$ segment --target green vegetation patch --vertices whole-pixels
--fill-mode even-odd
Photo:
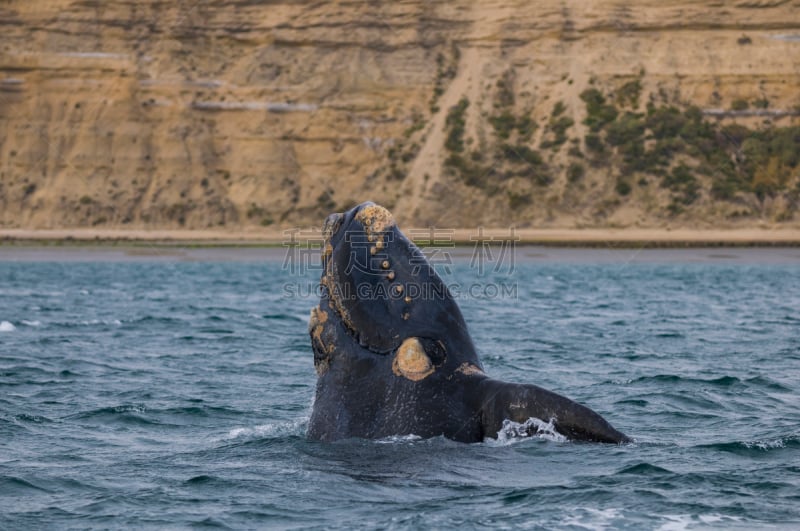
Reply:
[[[450,151],[456,153],[460,153],[464,151],[464,134],[466,123],[466,111],[469,105],[469,101],[465,96],[455,106],[451,107],[446,118],[446,124],[447,134],[445,142],[445,147]]]
[[[532,202],[532,193],[518,193],[510,191],[509,190],[508,194],[509,207],[513,210],[519,209],[524,206],[529,206]]]
[[[607,124],[614,121],[618,115],[618,111],[615,106],[606,103],[606,98],[597,88],[590,88],[583,91],[580,95],[581,99],[585,102],[587,111],[587,117],[584,122],[593,132],[599,131]]]
[[[642,87],[640,79],[636,79],[626,83],[616,91],[616,100],[619,105],[623,107],[630,107],[634,109],[638,108]]]
[[[569,182],[574,183],[580,181],[584,177],[585,173],[585,169],[583,165],[574,161],[570,165],[567,171],[567,177]]]
[[[584,91],[581,96],[586,105],[587,116],[586,123],[592,132],[585,136],[585,144],[590,153],[616,155],[602,159],[604,164],[622,161],[621,167],[623,178],[638,173],[660,176],[663,187],[672,190],[674,200],[670,210],[674,213],[695,202],[700,195],[701,184],[694,174],[709,175],[711,182],[711,196],[717,199],[730,200],[739,192],[753,193],[760,199],[785,191],[800,165],[800,127],[774,127],[755,131],[739,124],[724,125],[706,121],[700,109],[692,105],[683,109],[670,105],[658,106],[650,102],[645,115],[632,112],[619,113],[599,90],[592,88]],[[674,166],[677,155],[693,160],[694,171],[684,162]],[[617,190],[622,196],[627,187],[618,183]],[[742,107],[738,100],[733,103],[734,107]]]
[[[670,172],[663,177],[661,185],[673,191],[673,203],[677,203],[683,205],[690,205],[699,197],[700,187],[699,183],[692,173],[691,169],[686,165],[681,163]]]
[[[437,103],[439,98],[444,94],[446,84],[457,76],[458,63],[460,59],[460,51],[456,45],[452,44],[451,46],[449,62],[443,53],[438,53],[436,57],[437,70],[434,87],[433,94],[429,103],[431,113],[434,114],[439,110]]]
[[[549,121],[546,128],[546,133],[539,146],[543,149],[550,148],[556,150],[562,146],[568,140],[567,132],[574,124],[574,119],[563,115],[567,107],[560,101],[555,104]]]
[[[494,129],[496,135],[499,139],[506,140],[509,138],[513,130],[517,127],[516,118],[510,110],[505,110],[498,115],[493,116],[489,118],[490,123]]]
[[[539,166],[543,164],[543,159],[539,153],[525,145],[520,144],[516,145],[503,144],[501,147],[501,151],[506,159],[514,163],[527,163],[535,166]]]

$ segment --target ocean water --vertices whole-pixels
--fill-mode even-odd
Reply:
[[[620,446],[568,442],[553,433],[520,439],[511,429],[484,443],[467,444],[411,437],[319,443],[304,438],[316,380],[306,327],[317,270],[286,260],[282,250],[28,249],[0,247],[0,528],[352,528],[409,528],[430,527],[699,529],[800,526],[800,249],[663,251],[516,249],[514,262],[502,270],[482,266],[458,251],[442,275],[453,286],[488,374],[506,380],[539,384],[591,406],[637,442]]]

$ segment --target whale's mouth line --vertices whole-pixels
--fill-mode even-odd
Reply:
[[[343,295],[341,287],[346,284],[341,281],[338,269],[333,257],[335,249],[332,242],[334,236],[341,230],[344,219],[344,215],[336,213],[329,216],[323,226],[322,274],[320,280],[320,285],[324,293],[323,297],[327,299],[328,305],[342,324],[345,331],[351,339],[361,346],[375,353],[380,354],[371,348],[354,325],[341,299]]]
[[[322,287],[326,294],[328,305],[342,324],[345,331],[352,340],[361,347],[375,354],[383,356],[388,354],[396,349],[381,350],[370,343],[352,321],[348,311],[345,307],[342,299],[347,295],[354,300],[357,294],[343,294],[343,290],[336,286],[344,285],[338,283],[338,275],[333,271],[336,267],[335,263],[331,261],[325,268],[321,282]],[[373,326],[383,326],[381,323],[373,322]]]
[[[351,291],[345,271],[343,276],[334,257],[336,249],[348,242],[359,241],[368,244],[372,257],[379,252],[388,253],[388,244],[393,240],[390,230],[396,225],[391,213],[383,207],[368,203],[361,207],[351,219],[349,215],[338,213],[330,214],[323,223],[322,272],[320,280],[323,295],[349,335],[357,344],[376,354],[385,355],[395,349],[382,350],[372,345],[355,325],[346,306],[346,301],[359,300],[362,286],[356,285]],[[398,298],[403,298],[403,286],[399,284],[385,291],[384,296]],[[384,276],[392,282],[395,278],[395,272],[386,271]],[[368,296],[375,297],[378,293],[370,290]],[[369,324],[376,326],[386,326],[375,321]],[[353,229],[354,221],[360,225],[357,231]],[[352,249],[349,259],[353,259]],[[346,234],[339,234],[344,230]]]

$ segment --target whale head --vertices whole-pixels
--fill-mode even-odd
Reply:
[[[398,227],[391,213],[386,208],[367,201],[344,213],[333,213],[326,219],[323,230],[323,247],[320,307],[315,312],[326,311],[326,318],[340,322],[348,337],[336,337],[335,341],[344,344],[352,342],[378,356],[394,353],[408,340],[415,337],[438,366],[447,358],[459,364],[467,362],[480,366],[476,352],[459,308],[449,289],[420,250]]]

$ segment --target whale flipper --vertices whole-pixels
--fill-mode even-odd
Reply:
[[[504,419],[524,424],[531,417],[547,422],[552,421],[557,431],[571,440],[611,443],[623,443],[632,441],[627,436],[614,428],[598,414],[589,408],[558,394],[531,384],[515,384],[487,378],[477,383],[475,392],[478,399],[484,436],[495,438],[503,426]]]

